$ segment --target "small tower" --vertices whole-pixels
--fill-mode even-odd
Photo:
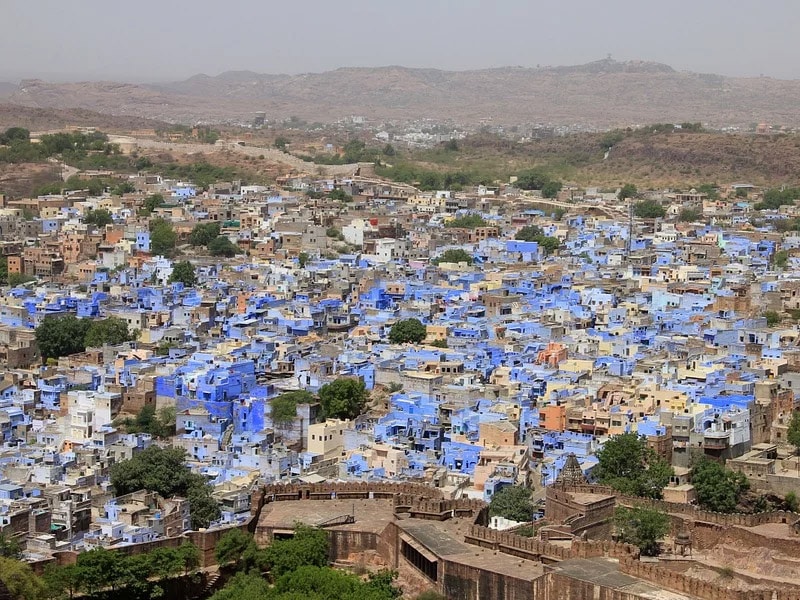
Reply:
[[[560,484],[564,488],[569,488],[589,484],[583,473],[577,458],[574,453],[570,453],[567,457],[565,463],[556,480],[556,484]]]

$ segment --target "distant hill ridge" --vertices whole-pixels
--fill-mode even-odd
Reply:
[[[266,111],[268,119],[282,119],[294,115],[309,120],[331,121],[355,114],[374,119],[449,119],[468,125],[489,121],[506,124],[542,123],[588,125],[602,128],[670,121],[700,121],[715,126],[733,125],[744,126],[759,122],[800,127],[800,81],[765,78],[738,78],[678,71],[667,65],[644,61],[618,61],[607,58],[582,65],[528,68],[512,67],[457,71],[390,66],[374,68],[347,67],[325,72],[294,75],[231,71],[214,76],[199,74],[182,81],[147,85],[110,82],[49,83],[41,80],[23,80],[6,99],[11,102],[36,108],[81,108],[111,114],[135,116],[177,122],[247,120],[257,111]]]

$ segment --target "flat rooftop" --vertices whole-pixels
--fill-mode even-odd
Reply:
[[[444,521],[435,521],[419,519],[403,519],[396,521],[400,530],[417,544],[422,546],[432,553],[449,561],[477,568],[489,569],[504,576],[526,581],[533,581],[544,574],[544,565],[539,562],[515,557],[492,550],[469,544],[463,541],[472,520],[457,518]]]
[[[352,514],[355,518],[355,523],[327,527],[327,529],[381,533],[393,518],[393,502],[389,499],[364,499],[346,500],[314,500],[280,501],[271,503],[265,506],[257,527],[291,531],[297,521],[310,526],[317,526],[342,516]]]
[[[592,558],[590,559],[576,559],[563,561],[552,567],[554,571],[561,573],[571,578],[622,591],[649,600],[690,600],[691,597],[662,589],[640,579],[635,578],[620,572],[617,559],[601,558]]]
[[[615,498],[615,496],[603,494],[589,493],[572,493],[571,495],[574,502],[584,505],[589,505],[594,503],[603,501]]]

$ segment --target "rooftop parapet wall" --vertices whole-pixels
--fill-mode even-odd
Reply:
[[[508,554],[531,560],[540,560],[542,556],[547,559],[564,560],[576,558],[587,558],[603,556],[624,559],[635,558],[639,556],[638,549],[631,545],[605,541],[593,541],[573,540],[570,546],[553,544],[534,538],[521,536],[511,532],[494,530],[478,525],[471,525],[465,538],[467,542],[478,546],[495,549]]]
[[[722,585],[689,576],[664,567],[656,563],[648,563],[630,559],[624,559],[619,562],[620,571],[627,574],[650,582],[669,590],[705,600],[800,600],[800,586],[785,585],[780,589],[746,590],[734,590]]]
[[[252,511],[257,511],[265,502],[300,500],[353,499],[372,499],[385,498],[394,499],[399,496],[420,499],[442,499],[442,494],[440,490],[426,485],[409,483],[380,483],[344,482],[342,483],[296,484],[272,484],[256,489],[253,493]]]
[[[570,494],[576,492],[615,495],[617,505],[648,508],[675,515],[682,515],[694,521],[729,526],[752,527],[769,523],[786,523],[792,525],[800,520],[800,514],[787,511],[774,511],[751,514],[737,514],[721,513],[703,510],[693,505],[674,503],[638,497],[625,496],[620,494],[610,487],[589,485],[591,486],[578,486],[571,488],[548,488],[547,497],[563,503],[567,502]]]

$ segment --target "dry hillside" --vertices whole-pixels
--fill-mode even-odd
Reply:
[[[294,114],[307,120],[330,121],[356,114],[377,120],[429,118],[475,124],[489,120],[495,123],[532,123],[581,124],[606,127],[669,121],[701,121],[715,126],[728,125],[746,126],[759,121],[795,126],[800,125],[800,81],[787,81],[768,78],[736,78],[676,71],[665,65],[637,61],[623,62],[603,60],[573,67],[501,68],[459,72],[398,67],[336,69],[330,72],[295,75],[267,75],[244,71],[229,72],[213,77],[201,75],[170,84],[138,85],[112,82],[50,83],[39,80],[24,80],[10,98],[12,102],[31,107],[82,108],[100,112],[183,122],[202,120],[250,119],[255,111],[265,111],[270,119],[284,119]]]

